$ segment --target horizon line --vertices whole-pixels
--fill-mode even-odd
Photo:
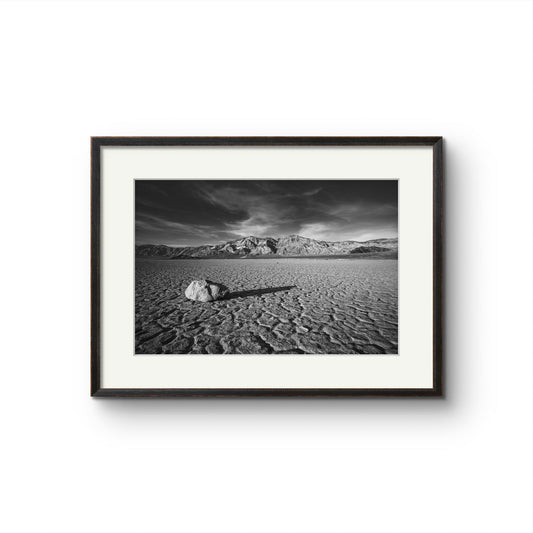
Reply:
[[[381,237],[369,239],[362,241],[354,239],[336,240],[315,239],[297,234],[289,234],[277,237],[268,236],[264,237],[260,237],[252,235],[248,235],[225,241],[220,241],[217,243],[208,243],[193,245],[187,245],[159,243],[135,242],[135,246],[166,246],[170,248],[194,248],[206,246],[217,246],[221,244],[237,241],[249,238],[278,240],[285,237],[290,237],[294,236],[318,242],[327,242],[332,243],[347,242],[364,243],[373,241],[398,239],[398,234],[394,237]]]

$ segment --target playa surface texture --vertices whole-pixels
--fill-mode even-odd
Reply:
[[[398,261],[388,259],[374,259],[273,258],[269,259],[194,259],[170,260],[136,259],[135,341],[138,354],[398,354]],[[231,292],[225,299],[206,303],[187,300],[184,293],[191,280],[208,279],[226,285]]]

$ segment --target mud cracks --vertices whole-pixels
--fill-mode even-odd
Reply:
[[[397,260],[314,259],[192,260],[138,260],[136,265],[135,340],[138,354],[389,354],[398,354]],[[192,279],[208,279],[225,284],[232,291],[228,299],[205,303],[189,301],[184,296],[185,289]]]

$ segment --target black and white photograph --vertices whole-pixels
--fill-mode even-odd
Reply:
[[[136,179],[135,186],[135,354],[389,354],[398,355],[398,181],[394,179],[320,179],[262,180]]]
[[[0,0],[2,181],[2,360],[0,466],[0,533],[533,533],[533,31],[533,0],[377,0],[69,0]]]

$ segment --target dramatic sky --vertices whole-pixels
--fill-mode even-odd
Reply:
[[[165,244],[171,246],[191,246],[220,243],[250,235],[276,237],[293,234],[320,240],[336,241],[343,240],[364,240],[397,236],[397,181],[393,180],[155,180],[136,180],[136,244]]]

